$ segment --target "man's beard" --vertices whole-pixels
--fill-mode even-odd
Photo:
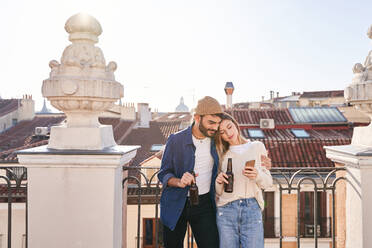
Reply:
[[[215,136],[216,132],[216,130],[212,129],[208,129],[205,127],[204,126],[202,123],[202,119],[203,121],[202,117],[200,120],[199,127],[200,132],[206,137],[214,138],[213,137]],[[212,131],[213,133],[214,134],[209,134],[208,131]]]

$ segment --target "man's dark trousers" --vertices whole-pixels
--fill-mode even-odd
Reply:
[[[183,244],[187,226],[187,222],[189,222],[198,247],[199,248],[219,248],[219,242],[218,231],[216,223],[216,214],[211,201],[210,193],[199,196],[199,205],[195,206],[190,206],[190,202],[188,198],[185,205],[185,206],[181,215],[173,231],[166,226],[163,227],[164,235],[164,242],[165,248],[183,248]]]

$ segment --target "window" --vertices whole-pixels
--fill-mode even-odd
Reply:
[[[163,147],[163,145],[161,144],[153,144],[150,149],[151,152],[156,152],[160,151]]]
[[[275,224],[274,207],[275,203],[274,202],[274,192],[263,192],[265,207],[263,212],[264,230],[264,234],[265,238],[275,238]]]
[[[331,218],[327,216],[327,194],[323,192],[317,192],[317,207],[316,205],[317,213],[317,226],[315,229],[314,220],[314,216],[315,212],[314,205],[314,192],[300,192],[300,232],[301,236],[306,237],[313,237],[316,230],[319,237],[330,237],[331,233]]]
[[[291,132],[298,138],[308,138],[311,136],[303,129],[291,129]]]
[[[155,218],[143,218],[143,248],[155,248],[156,246],[156,236],[157,234],[158,238],[159,247],[163,247],[163,233],[162,226],[159,220],[159,218],[157,222]],[[158,224],[158,228],[156,228],[156,224]],[[156,233],[155,229],[156,230],[158,231]]]
[[[18,120],[15,118],[13,119],[12,120],[12,124],[13,126],[16,125]]]
[[[263,138],[265,137],[263,131],[260,129],[248,129],[249,136],[252,138]]]

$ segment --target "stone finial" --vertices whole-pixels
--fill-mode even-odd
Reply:
[[[96,43],[98,42],[98,36],[102,33],[102,29],[100,23],[93,17],[87,14],[83,13],[78,13],[68,19],[65,25],[65,28],[66,32],[70,34],[69,39],[71,42],[75,42],[81,40],[87,40]]]
[[[346,101],[350,103],[355,106],[355,108],[363,112],[372,119],[372,51],[370,51],[367,56],[364,63],[365,64],[357,63],[353,66],[353,70],[354,76],[351,85],[345,88],[344,94]],[[372,136],[372,123],[367,127],[359,127],[354,129],[354,133],[352,143],[357,144],[372,146],[372,139],[368,138]],[[367,36],[372,39],[372,26],[370,26],[367,32]]]
[[[66,47],[62,55],[60,64],[57,60],[50,61],[49,65],[51,69],[50,77],[43,81],[42,92],[44,97],[48,99],[54,107],[65,113],[67,118],[65,129],[52,129],[50,138],[49,147],[59,149],[103,149],[104,147],[116,145],[112,137],[112,129],[110,135],[106,132],[104,137],[98,130],[103,127],[98,121],[99,114],[111,108],[116,101],[123,97],[123,87],[120,83],[115,81],[114,73],[117,68],[117,64],[113,62],[106,63],[102,50],[94,44],[98,42],[98,37],[102,32],[101,26],[96,19],[86,14],[76,14],[68,19],[65,25],[65,30],[70,34],[69,40],[73,43]],[[76,139],[76,134],[81,135],[84,133],[92,137],[97,136],[97,139],[106,139],[105,145],[100,140],[94,144],[87,144],[93,140],[82,137],[73,142],[66,139],[62,141],[61,136],[68,137],[72,132]],[[74,128],[80,130],[71,131]],[[110,141],[106,141],[109,136]],[[90,131],[94,133],[89,134]]]

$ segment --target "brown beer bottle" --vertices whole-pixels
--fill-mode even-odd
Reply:
[[[189,190],[190,204],[191,206],[195,206],[199,204],[199,199],[198,188],[195,182],[193,182],[190,187]],[[195,173],[193,170],[192,174],[194,177],[195,180]]]
[[[232,170],[232,158],[228,158],[227,170],[226,173],[228,177],[227,179],[228,183],[229,184],[225,184],[225,192],[230,193],[234,192],[233,191],[234,176]]]

